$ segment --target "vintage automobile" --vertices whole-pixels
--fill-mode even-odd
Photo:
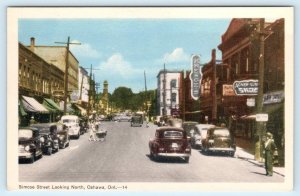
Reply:
[[[231,136],[230,131],[225,127],[209,127],[207,131],[207,135],[202,145],[203,145],[203,152],[209,154],[213,152],[217,152],[224,153],[228,154],[228,155],[233,157],[235,153],[236,149],[236,147],[232,137]]]
[[[79,121],[80,130],[80,134],[82,135],[88,131],[88,122],[87,118],[80,118]]]
[[[202,144],[206,137],[208,128],[213,127],[215,126],[211,124],[197,124],[191,132],[191,142],[192,148],[202,149]]]
[[[182,128],[172,127],[161,127],[156,130],[155,137],[154,139],[150,139],[149,144],[150,153],[150,157],[155,160],[157,160],[161,157],[180,157],[184,159],[184,161],[188,163],[191,155],[191,147],[186,133]]]
[[[182,123],[182,127],[186,132],[188,137],[192,138],[193,135],[191,134],[195,131],[194,130],[196,124],[197,126],[198,122],[192,121],[186,121]]]
[[[25,159],[29,159],[30,163],[32,163],[37,159],[35,158],[39,157],[41,158],[43,155],[41,145],[41,137],[39,134],[39,133],[38,129],[34,128],[27,127],[23,128],[19,128],[18,135],[19,143],[19,147],[18,154],[19,160]]]
[[[42,138],[41,140],[42,142],[42,149],[43,153],[50,155],[54,152],[58,152],[59,150],[59,139],[57,133],[57,127],[56,123],[41,123],[37,124],[33,124],[29,126],[38,129],[39,133]]]
[[[134,115],[136,116],[132,116],[131,121],[131,127],[136,126],[140,126],[140,128],[143,124],[143,117],[139,115]]]
[[[61,117],[61,122],[67,126],[69,130],[69,134],[71,137],[75,137],[77,139],[81,138],[80,137],[80,130],[79,121],[79,117],[75,115],[65,115]]]
[[[70,141],[70,137],[69,135],[67,126],[61,123],[56,123],[57,129],[57,133],[59,141],[59,148],[63,149],[67,147],[68,145],[69,147]]]

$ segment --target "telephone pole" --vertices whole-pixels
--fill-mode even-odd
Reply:
[[[265,36],[264,27],[265,21],[262,17],[259,21],[259,26],[258,30],[259,38],[259,68],[258,93],[256,101],[256,108],[257,114],[258,114],[262,113],[263,109],[263,96],[264,90],[263,92],[264,86],[264,42]],[[255,145],[255,160],[260,161],[261,161],[262,156],[262,151],[261,147],[262,143],[262,138],[264,134],[265,130],[264,123],[262,122],[257,122],[257,128],[256,133],[258,137],[258,138]]]
[[[66,51],[65,68],[64,85],[64,114],[68,113],[67,112],[67,106],[68,90],[68,78],[69,72],[68,74],[69,62],[69,46],[70,44],[74,44],[81,45],[81,43],[70,43],[70,38],[69,36],[67,42],[54,42],[60,44],[64,44],[68,45],[66,47]]]

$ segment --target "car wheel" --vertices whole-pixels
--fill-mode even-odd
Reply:
[[[184,159],[185,163],[189,163],[189,158],[191,157],[185,157]]]
[[[50,148],[52,147],[48,148],[48,152],[47,153],[49,156],[52,155],[52,148]]]
[[[80,137],[80,133],[78,131],[77,139],[81,138]]]
[[[229,155],[230,157],[234,157],[235,152],[230,152]]]

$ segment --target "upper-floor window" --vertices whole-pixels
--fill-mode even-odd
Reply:
[[[172,81],[171,79],[170,86],[172,88],[176,88],[176,80],[174,78]]]

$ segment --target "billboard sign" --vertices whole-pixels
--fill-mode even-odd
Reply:
[[[244,80],[240,81],[236,81],[233,83],[233,87],[236,95],[257,95],[258,93],[258,80]]]
[[[202,78],[202,74],[200,64],[200,56],[198,55],[193,55],[191,61],[192,61],[191,66],[190,81],[191,79],[191,95],[194,100],[198,100],[200,96],[200,87]]]

